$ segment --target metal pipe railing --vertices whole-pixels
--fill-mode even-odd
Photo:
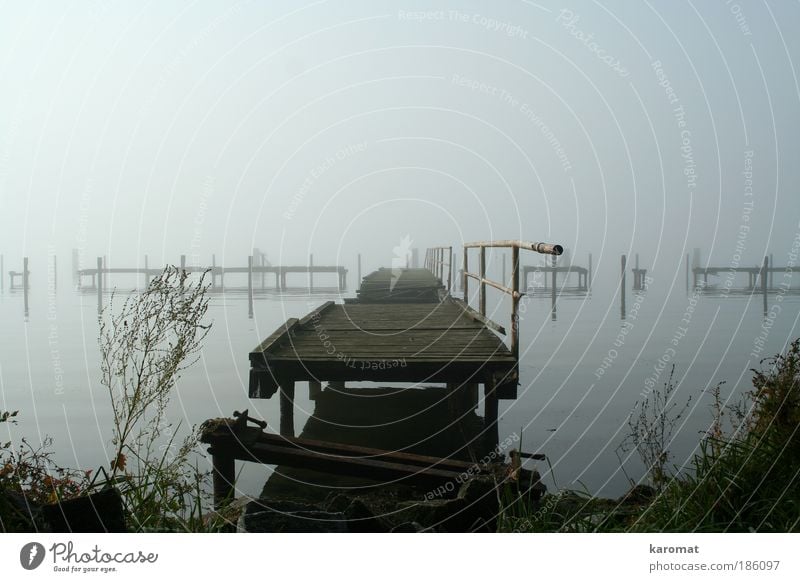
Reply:
[[[557,256],[563,254],[563,247],[557,244],[511,240],[503,240],[499,241],[484,241],[467,243],[463,244],[463,295],[465,304],[469,306],[469,287],[468,282],[471,277],[479,282],[479,311],[482,316],[486,317],[486,285],[490,286],[510,295],[512,300],[511,327],[511,351],[515,358],[519,359],[519,300],[524,294],[519,291],[520,272],[519,255],[520,249],[531,250],[539,253]],[[485,248],[512,248],[512,288],[506,286],[506,280],[501,284],[486,278],[486,267]],[[468,250],[474,248],[479,249],[479,273],[471,273],[468,267],[469,255]]]

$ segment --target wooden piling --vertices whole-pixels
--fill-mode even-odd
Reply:
[[[295,385],[294,381],[282,379],[279,383],[279,390],[280,394],[279,398],[280,418],[279,431],[282,436],[294,437],[294,401]]]
[[[250,317],[254,316],[253,315],[253,283],[252,276],[253,256],[249,255],[247,263],[248,263],[248,312]]]
[[[265,256],[262,252],[260,255],[260,265],[262,269],[261,274],[261,289],[263,290],[265,289],[265,285],[266,271],[265,273],[264,268],[266,265],[266,258]]]
[[[102,313],[103,306],[102,295],[103,283],[102,279],[103,259],[102,257],[97,257],[97,290],[98,314]]]
[[[620,301],[621,317],[624,320],[626,316],[626,295],[625,297],[626,289],[626,255],[623,254],[621,257],[621,272],[620,293],[621,303]]]
[[[321,382],[317,380],[309,380],[308,384],[309,394],[309,400],[315,401],[322,392]]]
[[[769,270],[769,260],[768,256],[765,256],[764,259],[761,276],[761,287],[763,299],[763,311],[765,317],[768,313],[768,302],[767,291],[768,287],[767,282]]]
[[[362,277],[362,263],[361,256],[360,252],[357,256],[357,273],[358,277],[357,281],[359,286],[361,285]]]
[[[772,271],[768,271],[768,276],[769,280],[768,283],[769,289],[774,289],[774,272]],[[769,258],[769,266],[774,269],[774,265],[773,256],[771,252],[768,256]]]
[[[495,384],[492,379],[488,379],[484,384],[484,435],[486,448],[491,450],[498,446],[499,442],[498,411],[498,401]]]
[[[313,273],[313,254],[309,254],[309,262],[308,283],[309,293],[313,293],[314,288]]]
[[[28,265],[29,261],[28,257],[23,257],[23,268],[22,279],[23,283],[24,305],[24,310],[26,316],[29,311],[28,292],[29,288],[28,271]]]
[[[592,253],[589,253],[588,258],[588,268],[587,275],[586,280],[587,278],[587,290],[591,287],[592,273]]]
[[[235,461],[233,456],[226,451],[219,451],[212,449],[213,483],[213,493],[215,509],[221,509],[225,504],[233,499],[234,495],[235,471]]]
[[[215,254],[212,254],[212,258],[211,279],[211,288],[213,291],[216,287],[216,263]]]

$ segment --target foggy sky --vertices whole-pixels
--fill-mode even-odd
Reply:
[[[175,262],[182,252],[205,264],[215,252],[219,261],[241,265],[254,246],[266,251],[273,264],[302,263],[311,252],[317,264],[348,264],[361,251],[369,267],[390,266],[395,247],[408,235],[418,248],[476,240],[516,238],[561,243],[581,263],[588,252],[617,266],[619,253],[639,252],[649,267],[668,276],[681,271],[680,259],[696,245],[723,267],[740,255],[742,265],[758,263],[767,251],[783,266],[800,228],[798,140],[800,117],[798,74],[800,4],[785,2],[717,2],[323,2],[5,2],[0,7],[0,243],[9,270],[26,254],[36,262],[52,251],[67,259],[73,247],[89,259],[107,254],[112,264],[131,264],[147,252],[153,261]]]

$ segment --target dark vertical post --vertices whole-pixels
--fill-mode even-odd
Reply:
[[[249,316],[252,317],[253,315],[253,282],[252,277],[253,255],[248,256],[248,308]]]
[[[309,293],[313,293],[314,288],[313,271],[313,267],[314,263],[313,258],[313,254],[309,254],[309,275],[308,279],[309,283]]]
[[[621,257],[621,275],[620,290],[621,304],[620,302],[621,310],[621,318],[625,320],[626,314],[625,302],[626,284],[626,256],[623,254]]]
[[[24,304],[24,312],[27,317],[29,311],[28,296],[29,283],[28,276],[28,257],[23,257],[23,267],[22,280],[23,284]]]
[[[468,305],[469,300],[468,289],[468,248],[464,246],[463,251],[463,276],[462,281],[463,297],[464,303]]]
[[[589,252],[588,261],[587,285],[587,289],[591,286],[592,274],[592,254],[590,253]]]
[[[482,315],[486,315],[486,286],[484,280],[486,275],[485,252],[485,247],[481,246],[480,248],[479,263],[479,274],[481,279],[479,289],[479,310]]]
[[[551,259],[552,267],[552,274],[551,297],[551,316],[554,320],[556,316],[556,308],[557,286],[556,256],[554,254]]]
[[[279,383],[280,401],[279,405],[280,411],[280,422],[279,429],[282,436],[294,437],[294,400],[295,384],[293,380],[285,380],[281,379]]]
[[[213,493],[215,509],[221,509],[225,504],[233,499],[235,476],[235,462],[234,457],[225,451],[216,451],[212,446],[213,486]]]
[[[452,283],[453,263],[454,263],[453,259],[453,255],[452,246],[448,248],[448,263],[447,267],[448,273],[448,292],[451,293],[452,291]]]
[[[499,443],[498,412],[498,400],[494,380],[489,377],[484,383],[484,436],[487,449],[494,449]]]
[[[186,267],[186,256],[185,254],[181,254],[180,257],[180,265],[181,271],[185,271]]]
[[[97,289],[98,311],[99,315],[102,311],[103,306],[102,297],[103,281],[102,277],[103,261],[103,257],[97,257]]]
[[[763,310],[765,317],[768,312],[767,280],[768,276],[769,262],[769,258],[765,255],[761,276],[761,284],[763,299]]]
[[[519,360],[519,267],[519,248],[515,246],[512,249],[512,291],[511,342],[511,352],[515,359]]]
[[[774,272],[770,271],[768,276],[769,278],[769,287],[770,289],[774,289]],[[769,265],[770,269],[774,269],[774,265],[773,256],[771,252],[769,255]]]
[[[319,380],[309,380],[309,400],[315,401],[320,394],[321,394],[322,390],[321,383]]]
[[[360,287],[362,280],[362,267],[361,254],[359,253],[357,257],[357,266],[358,284]]]

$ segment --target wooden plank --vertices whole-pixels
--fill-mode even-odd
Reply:
[[[288,336],[292,329],[298,324],[299,320],[296,318],[290,318],[280,327],[250,352],[250,359],[251,363],[260,359],[263,360],[263,354],[274,348],[281,340]]]

